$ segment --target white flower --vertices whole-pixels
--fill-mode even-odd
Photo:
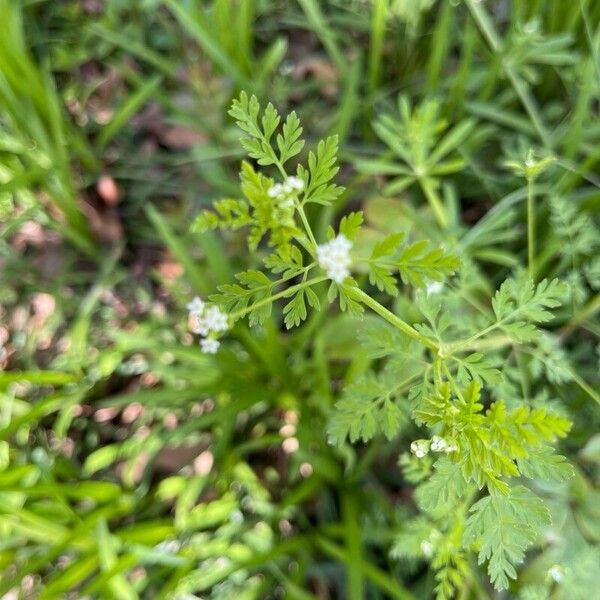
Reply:
[[[191,302],[188,303],[187,306],[188,311],[193,314],[199,316],[201,315],[204,309],[205,305],[204,301],[198,297],[194,297]]]
[[[299,178],[294,176],[291,176],[286,179],[286,183],[290,188],[294,190],[301,191],[304,189],[304,182],[303,180]]]
[[[446,447],[444,448],[444,452],[448,454],[453,452],[458,451],[458,447],[456,443],[450,442],[451,443],[447,443]]]
[[[558,564],[554,564],[548,571],[548,575],[553,581],[557,583],[561,583],[564,579],[565,574],[564,570],[562,566]]]
[[[283,191],[283,187],[280,183],[275,183],[268,191],[268,195],[272,198],[276,198],[281,195]]]
[[[220,346],[220,342],[213,338],[205,338],[200,340],[200,344],[202,351],[207,354],[215,354],[218,350]]]
[[[209,331],[208,324],[203,316],[191,312],[191,331],[196,334],[204,336],[208,335]]]
[[[427,558],[431,557],[433,553],[434,548],[432,543],[426,540],[423,540],[420,545],[420,548],[423,555]]]
[[[351,264],[350,250],[352,247],[352,243],[343,234],[339,234],[337,237],[324,244],[318,246],[317,251],[317,256],[319,264],[326,272],[327,276],[340,285],[350,274],[349,268]]]
[[[297,196],[299,192],[303,190],[305,185],[303,180],[294,176],[290,176],[285,179],[283,183],[276,183],[272,185],[268,191],[269,197],[276,199],[280,207],[285,208],[291,208],[294,204],[294,200]]]
[[[430,449],[435,452],[440,452],[445,451],[448,445],[446,440],[436,435],[434,435],[432,439]]]
[[[418,458],[422,458],[428,454],[430,447],[430,440],[421,439],[412,442],[410,446],[410,451]]]
[[[222,332],[228,330],[228,322],[227,315],[216,306],[212,306],[206,310],[197,320],[197,325],[193,332],[203,335],[207,335],[211,332]]]
[[[427,284],[426,288],[426,292],[427,296],[434,295],[440,293],[443,289],[444,285],[440,282],[431,282]]]

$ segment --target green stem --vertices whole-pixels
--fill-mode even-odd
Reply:
[[[469,344],[461,344],[460,350],[467,350],[478,351],[493,350],[505,347],[511,345],[513,342],[512,338],[506,335],[499,335],[481,340],[477,340]],[[455,352],[458,348],[457,347],[449,348]]]
[[[449,223],[447,215],[443,204],[440,198],[432,184],[431,181],[424,177],[420,177],[419,182],[424,193],[429,202],[432,209],[441,228],[446,229]]]
[[[461,351],[472,346],[474,342],[484,336],[493,331],[502,325],[502,323],[508,319],[504,319],[495,323],[494,323],[483,330],[472,336],[466,340],[455,342],[449,345],[447,349],[448,351],[448,356],[452,355],[458,351]]]
[[[371,30],[368,75],[370,97],[373,98],[374,94],[377,89],[380,78],[384,43],[385,39],[385,31],[388,8],[388,0],[374,0],[373,5],[371,24]]]
[[[362,551],[360,521],[360,514],[357,504],[357,500],[355,494],[349,490],[343,494],[341,499],[343,519],[345,524],[344,529],[345,533],[348,561],[346,564],[346,582],[347,586],[346,595],[349,600],[363,600],[364,596],[364,588],[363,575],[360,569]]]
[[[304,227],[310,241],[313,245],[315,251],[318,245],[315,238],[302,205],[298,204],[297,203],[296,208],[299,214]],[[310,253],[314,255],[314,251]]]
[[[378,302],[359,288],[352,288],[351,293],[356,299],[364,304],[391,324],[404,333],[424,346],[436,352],[439,350],[438,345],[433,341],[420,333],[410,325],[401,319]]]
[[[243,309],[230,314],[229,316],[230,320],[234,322],[256,309],[282,298],[291,296],[302,289],[319,283],[327,279],[325,276],[319,276],[289,287],[273,295],[263,299]]]
[[[365,577],[369,579],[378,587],[385,592],[388,596],[397,600],[414,600],[415,598],[409,590],[403,586],[399,579],[391,577],[383,570],[362,558],[359,563],[355,565]],[[351,559],[346,549],[332,542],[323,536],[315,536],[314,539],[317,546],[326,554],[332,558],[341,562],[347,563],[351,563]]]
[[[486,11],[476,0],[465,0],[469,10],[484,36],[487,40],[490,47],[495,54],[499,56],[502,67],[506,75],[520,99],[522,104],[529,115],[538,134],[544,145],[548,148],[552,148],[552,139],[542,120],[540,112],[526,84],[520,77],[517,72],[513,67],[502,55],[502,41],[495,29],[493,24]]]
[[[527,220],[528,242],[528,271],[529,277],[533,282],[535,279],[535,267],[534,263],[535,257],[535,237],[536,231],[534,198],[532,181],[530,177],[527,180]]]
[[[558,336],[561,340],[567,337],[582,323],[592,316],[598,311],[600,311],[600,293],[598,293],[581,309],[576,313],[565,327],[559,332]]]
[[[302,205],[298,201],[296,204],[296,209],[299,214],[307,235],[309,239],[315,250],[318,245],[315,238]],[[282,163],[276,157],[273,151],[273,157],[274,163],[277,168],[282,176],[284,180],[288,177],[287,173]],[[314,251],[312,251],[308,248],[304,247],[309,253],[314,256]],[[268,141],[263,137],[264,142],[268,144]]]
[[[572,369],[569,369],[570,373],[573,379],[580,388],[585,392],[596,402],[600,405],[600,394],[593,388],[582,378]]]

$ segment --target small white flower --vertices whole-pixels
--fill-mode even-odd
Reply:
[[[191,331],[196,334],[204,336],[208,335],[209,331],[209,328],[205,318],[195,313],[191,313]]]
[[[423,555],[427,558],[431,557],[433,553],[434,548],[432,543],[426,540],[423,540],[420,545],[420,548]]]
[[[548,575],[555,583],[560,583],[564,580],[565,572],[562,566],[558,564],[554,564],[548,571]]]
[[[446,440],[440,436],[434,435],[432,439],[430,449],[435,452],[440,452],[445,451],[448,445]]]
[[[200,344],[202,351],[207,354],[215,354],[218,350],[220,346],[220,342],[213,338],[205,338],[200,340]]]
[[[286,183],[290,188],[294,190],[301,191],[304,189],[304,182],[303,180],[299,178],[294,176],[291,176],[286,179]]]
[[[427,296],[429,296],[434,295],[440,293],[443,289],[444,285],[440,282],[431,282],[427,284],[426,288],[426,292]]]
[[[318,246],[317,251],[317,258],[320,266],[325,270],[328,277],[340,285],[350,274],[351,258],[349,252],[352,247],[352,243],[343,234],[339,234],[337,237],[324,244]]]
[[[341,264],[334,264],[328,268],[327,273],[328,277],[337,283],[340,284],[350,275],[350,271],[345,265]]]
[[[338,236],[329,242],[331,249],[336,253],[344,254],[348,252],[352,247],[352,243],[344,234],[339,234]]]
[[[283,186],[281,184],[277,183],[270,187],[268,191],[268,195],[272,198],[276,198],[281,195],[283,190]]]
[[[190,313],[200,316],[204,309],[205,305],[204,301],[198,297],[194,297],[191,302],[187,303],[187,308]]]
[[[294,207],[294,201],[300,191],[304,190],[304,181],[298,177],[290,176],[285,179],[283,183],[278,183],[274,184],[269,188],[268,193],[269,196],[277,201],[280,207],[286,209]]]
[[[421,439],[420,440],[416,440],[411,443],[410,447],[410,451],[418,458],[422,458],[428,454],[430,447],[430,440]]]
[[[226,331],[228,328],[228,323],[227,314],[223,312],[218,306],[212,306],[206,310],[200,321],[204,321],[209,331],[220,332]]]

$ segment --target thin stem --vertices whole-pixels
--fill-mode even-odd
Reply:
[[[460,344],[460,350],[471,350],[476,351],[493,350],[505,347],[511,345],[513,342],[512,338],[506,335],[498,335],[496,336],[481,340],[476,340],[469,344],[463,343]],[[452,350],[457,350],[458,346],[449,348]]]
[[[315,238],[309,223],[307,217],[301,204],[297,203],[296,208],[299,214],[304,227],[310,241],[313,245],[315,251],[318,245]],[[310,253],[314,255],[314,251]]]
[[[352,288],[351,293],[353,296],[398,329],[413,339],[419,342],[424,346],[436,352],[439,350],[438,345],[433,341],[420,333],[410,325],[397,316],[359,288]]]
[[[569,336],[576,328],[592,316],[598,311],[600,311],[600,293],[598,293],[581,309],[573,316],[567,325],[560,330],[558,336],[559,340],[562,340]]]
[[[464,402],[464,398],[460,389],[450,370],[445,362],[442,362],[442,367],[445,374],[447,378],[459,399]]]
[[[456,352],[462,350],[469,347],[477,340],[482,337],[486,335],[500,326],[506,319],[494,323],[483,330],[472,336],[466,340],[462,341],[455,342],[449,345],[448,350],[448,355],[454,354]]]
[[[600,394],[595,390],[582,378],[573,370],[569,369],[570,374],[578,386],[585,392],[595,401],[600,405]]]
[[[230,314],[229,316],[232,321],[235,321],[243,317],[249,313],[265,305],[273,302],[279,299],[290,296],[304,288],[317,284],[327,279],[325,276],[319,276],[289,287],[271,296],[262,299],[250,306]]]
[[[528,242],[528,271],[529,277],[533,282],[535,279],[535,267],[534,263],[535,257],[535,238],[536,230],[534,196],[533,191],[532,178],[527,178],[527,220]]]
[[[442,229],[447,229],[449,224],[447,215],[443,203],[432,184],[426,177],[420,177],[419,182],[424,193],[429,202],[439,224]]]
[[[544,124],[539,110],[532,96],[528,87],[511,64],[502,55],[502,41],[485,9],[474,0],[465,0],[470,12],[487,41],[492,50],[499,58],[503,69],[506,75],[520,99],[522,104],[530,117],[537,132],[544,145],[548,148],[552,148],[552,139],[550,134]]]
[[[315,250],[318,245],[315,238],[303,208],[302,204],[298,202],[296,204],[296,209],[298,212],[308,237]],[[282,176],[284,180],[288,177],[287,173],[281,161],[277,159],[273,153],[274,163],[277,168]],[[315,252],[305,246],[305,248],[313,257]]]

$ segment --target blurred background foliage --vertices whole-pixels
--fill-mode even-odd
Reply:
[[[503,165],[530,149],[556,159],[551,170],[536,183],[540,214],[536,276],[561,276],[571,284],[571,297],[556,326],[570,361],[554,345],[529,365],[532,385],[543,368],[555,374],[555,394],[565,402],[576,425],[563,450],[579,470],[574,483],[546,491],[555,512],[555,523],[509,597],[587,599],[600,583],[600,419],[597,411],[600,262],[598,219],[600,212],[600,3],[593,0],[327,0],[62,0],[0,0],[0,497],[0,598],[339,598],[430,598],[434,582],[424,563],[395,560],[389,551],[414,514],[409,479],[396,464],[414,433],[410,425],[402,438],[333,450],[324,435],[327,417],[342,383],[365,371],[372,359],[358,349],[356,329],[370,326],[333,313],[317,316],[292,335],[282,333],[280,314],[255,333],[238,324],[232,342],[215,358],[200,353],[187,329],[185,306],[193,295],[206,295],[255,262],[236,233],[224,240],[189,230],[193,217],[216,197],[238,195],[239,134],[225,111],[241,89],[301,117],[309,144],[331,132],[340,135],[342,180],[348,189],[335,206],[309,214],[320,232],[350,207],[364,209],[372,230],[409,230],[462,250],[486,293],[524,262],[524,181]],[[485,578],[473,578],[464,598],[493,598]],[[559,586],[548,580],[547,569],[557,561],[568,566]],[[400,297],[396,309],[414,315],[410,297]],[[461,291],[475,302],[477,291],[470,281]],[[443,131],[454,135],[442,153],[439,143]]]

